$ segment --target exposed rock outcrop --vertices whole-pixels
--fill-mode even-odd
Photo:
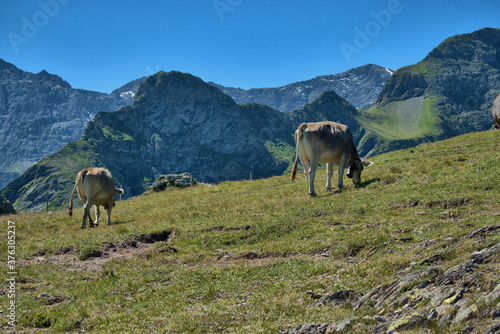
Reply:
[[[190,187],[196,185],[197,181],[188,173],[183,173],[181,174],[174,174],[160,175],[157,179],[151,186],[146,189],[145,194],[167,190],[169,188],[176,187],[181,188]]]
[[[479,333],[495,333],[499,332],[498,320],[500,312],[500,243],[495,243],[471,254],[469,260],[446,270],[442,269],[439,263],[441,256],[432,256],[417,263],[411,268],[399,273],[392,283],[381,285],[360,296],[359,292],[354,290],[343,290],[321,297],[310,307],[341,307],[347,305],[355,310],[364,308],[363,312],[373,313],[373,317],[353,318],[337,323],[324,323],[300,325],[293,329],[279,332],[283,334],[301,333],[307,334],[343,332],[346,321],[351,325],[357,325],[356,329],[378,333],[395,333],[401,331],[411,331],[420,332],[425,328],[446,328],[459,324],[470,332]],[[480,328],[476,324],[478,319],[482,319]],[[468,237],[472,238],[480,234],[473,233]]]

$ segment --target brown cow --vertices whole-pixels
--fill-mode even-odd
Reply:
[[[292,172],[292,181],[294,181],[297,170],[297,162],[299,157],[304,168],[304,173],[309,183],[309,195],[313,197],[317,195],[314,189],[314,179],[318,164],[327,163],[327,178],[326,189],[331,191],[331,178],[333,174],[333,162],[339,165],[339,175],[338,186],[341,191],[343,187],[342,179],[345,167],[349,166],[347,174],[348,178],[353,178],[353,183],[358,186],[361,181],[360,179],[363,166],[368,166],[373,164],[360,158],[353,142],[352,136],[349,128],[345,125],[333,122],[320,122],[318,123],[302,123],[295,132],[296,152],[296,157]]]
[[[115,194],[123,194],[123,189],[117,189],[115,186],[114,181],[110,172],[103,168],[97,168],[86,168],[78,173],[75,180],[75,185],[71,194],[68,210],[68,215],[72,217],[73,197],[74,192],[77,188],[78,195],[84,206],[83,222],[81,227],[82,229],[86,228],[87,216],[89,219],[89,226],[91,227],[98,226],[100,214],[99,207],[101,205],[107,210],[108,220],[108,226],[111,222],[110,218],[112,208],[115,204]],[[95,225],[90,216],[90,209],[94,204],[96,220],[95,219]]]
[[[497,129],[500,129],[500,95],[495,99],[492,110],[492,115],[497,124],[496,123],[493,127]]]

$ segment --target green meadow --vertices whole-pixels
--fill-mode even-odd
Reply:
[[[442,258],[441,267],[446,270],[468,259],[471,253],[500,240],[500,233],[490,233],[479,239],[465,237],[479,228],[498,224],[500,217],[500,187],[498,177],[500,169],[500,131],[485,131],[368,158],[375,164],[363,170],[361,186],[357,188],[345,177],[343,192],[324,190],[326,171],[320,168],[315,179],[319,197],[309,198],[305,177],[298,175],[295,182],[290,182],[290,174],[252,181],[234,181],[150,194],[117,202],[112,214],[112,224],[107,227],[105,211],[99,228],[80,230],[82,207],[76,207],[72,218],[63,211],[1,216],[0,245],[0,279],[4,282],[10,277],[7,260],[8,221],[15,223],[16,332],[31,333],[275,333],[308,323],[338,323],[348,318],[353,319],[352,332],[365,332],[376,322],[372,319],[378,312],[368,303],[357,309],[348,305],[315,307],[311,296],[328,294],[351,288],[364,295],[374,287],[392,282],[399,271],[412,269],[416,263],[438,252]],[[3,288],[1,324],[8,331],[7,291]],[[466,325],[433,328],[435,333],[461,330]],[[432,126],[433,120],[429,119],[417,126],[425,128]],[[269,143],[269,150],[279,151],[279,143]],[[498,281],[497,277],[485,275],[483,279]],[[420,246],[430,240],[427,247]]]

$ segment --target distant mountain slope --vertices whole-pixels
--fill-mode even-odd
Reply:
[[[489,129],[493,123],[491,109],[494,99],[500,92],[500,29],[485,28],[475,32],[448,38],[433,50],[419,63],[397,70],[387,82],[375,104],[362,114],[360,120],[367,133],[360,142],[362,154],[375,154],[395,149],[412,146],[425,141],[432,141],[451,137],[466,133]]]
[[[139,79],[115,91],[111,95],[78,89],[74,89],[65,81],[58,76],[49,74],[45,71],[35,74],[23,71],[11,64],[0,59],[0,157],[0,188],[4,187],[7,183],[23,173],[31,165],[45,156],[55,152],[71,141],[77,140],[82,134],[87,122],[91,120],[98,111],[105,110],[111,111],[132,103],[134,93],[143,79]]]
[[[358,67],[339,74],[320,76],[310,80],[293,83],[282,87],[274,88],[258,88],[246,90],[238,88],[225,87],[214,83],[211,83],[225,93],[230,96],[238,103],[258,103],[263,104],[284,112],[300,109],[306,104],[311,102],[316,99],[319,95],[327,91],[334,91],[342,97],[347,100],[358,109],[365,109],[376,100],[385,83],[394,71],[377,65],[370,64],[364,66]]]
[[[48,193],[52,208],[67,204],[76,173],[83,168],[90,166],[101,166],[109,168],[117,183],[125,189],[125,197],[140,195],[159,175],[168,173],[189,172],[198,180],[204,182],[217,182],[234,179],[257,178],[281,174],[290,166],[295,150],[292,133],[302,121],[355,118],[357,111],[346,101],[333,92],[324,93],[317,100],[300,111],[284,113],[256,103],[240,105],[216,88],[191,75],[178,72],[160,72],[145,80],[137,91],[134,103],[113,112],[100,112],[88,124],[80,141],[70,143],[60,150],[31,167],[20,177],[8,184],[1,193],[20,210],[37,210],[43,207]]]

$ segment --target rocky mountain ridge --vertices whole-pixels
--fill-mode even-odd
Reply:
[[[113,111],[133,102],[133,94],[137,89],[142,79],[135,80],[110,94],[74,89],[65,81],[57,75],[50,74],[44,70],[36,74],[26,72],[7,62],[0,60],[0,116],[1,120],[0,135],[0,154],[3,158],[0,162],[0,188],[4,187],[8,182],[20,175],[30,166],[44,157],[55,152],[71,141],[77,140],[83,133],[85,126],[94,116],[99,111],[104,110]]]
[[[338,119],[337,115],[349,116],[353,121],[357,110],[334,92],[323,93],[317,100],[318,108],[311,104],[296,112],[284,113],[256,103],[240,105],[217,88],[189,74],[172,71],[168,73],[160,72],[146,79],[138,89],[132,105],[123,107],[114,112],[100,112],[88,124],[80,141],[70,143],[62,149],[31,167],[20,177],[8,184],[2,192],[20,210],[37,210],[44,205],[47,192],[54,208],[66,203],[73,185],[74,177],[78,171],[91,165],[108,167],[116,181],[125,191],[125,198],[141,194],[159,175],[189,171],[200,182],[218,182],[230,179],[261,178],[283,173],[289,166],[294,154],[293,131],[300,123],[313,119],[321,120]],[[34,185],[27,189],[26,184]]]
[[[293,83],[285,86],[274,88],[257,88],[246,90],[238,88],[226,87],[209,82],[231,97],[238,103],[257,103],[267,105],[273,108],[284,112],[288,112],[299,109],[318,98],[323,92],[330,91],[334,91],[357,108],[363,110],[367,108],[376,100],[384,85],[395,70],[371,64],[359,67],[337,74],[320,76],[309,80]]]

